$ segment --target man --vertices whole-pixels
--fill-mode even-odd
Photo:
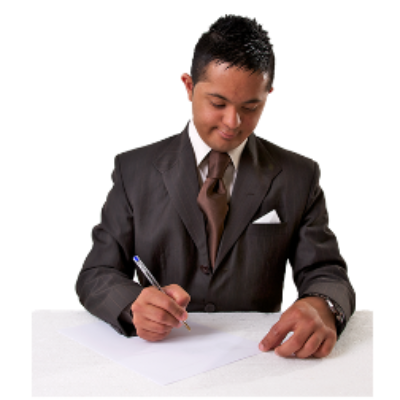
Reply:
[[[276,312],[280,310],[286,261],[290,261],[300,298],[283,313],[280,319],[260,342],[260,351],[274,350],[279,356],[320,357],[328,355],[355,308],[355,295],[347,275],[347,267],[339,252],[336,238],[328,227],[328,219],[323,193],[319,185],[319,167],[314,161],[283,149],[253,134],[273,86],[274,70],[274,54],[267,34],[255,20],[234,16],[225,16],[213,24],[196,45],[191,72],[181,77],[192,105],[193,117],[183,132],[155,144],[119,155],[115,158],[114,185],[103,208],[101,223],[93,229],[93,247],[86,260],[78,278],[76,289],[81,302],[90,312],[109,323],[119,332],[126,335],[137,335],[149,341],[161,340],[188,318],[188,312],[241,311]],[[132,280],[135,268],[131,257],[139,255],[165,290],[166,295],[151,286],[138,270],[140,285]],[[291,330],[294,335],[282,344],[283,340]]]

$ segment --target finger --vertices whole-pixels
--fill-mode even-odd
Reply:
[[[305,343],[301,349],[296,352],[295,353],[296,357],[301,358],[306,358],[312,356],[319,349],[325,338],[324,336],[321,332],[317,332],[312,335]]]
[[[178,285],[174,284],[162,288],[169,296],[175,300],[177,304],[181,306],[182,308],[186,309],[186,308],[190,301],[190,296],[183,288]]]
[[[293,328],[293,324],[290,320],[283,317],[282,315],[281,319],[272,327],[268,333],[262,340],[259,345],[260,351],[268,351],[275,348],[280,345],[287,335]]]
[[[153,342],[162,340],[167,336],[169,332],[167,333],[158,333],[151,331],[145,330],[147,329],[139,328],[141,329],[137,329],[137,335],[143,339],[148,341]]]
[[[172,327],[179,327],[180,322],[166,310],[152,303],[161,304],[165,298],[173,303],[173,300],[166,295],[153,288],[144,289],[136,301],[132,304],[133,322],[136,328],[140,328],[145,327],[149,320],[155,323],[168,326],[172,329]]]
[[[157,320],[157,317],[154,317],[154,313],[150,313],[149,308],[146,308],[147,313],[135,313],[133,317],[133,324],[137,329],[144,329],[150,332],[157,334],[163,334],[172,330],[173,326],[162,323]]]
[[[152,305],[147,307],[146,313],[144,317],[149,320],[159,324],[169,326],[171,330],[174,327],[179,327],[181,324],[180,320],[178,319],[163,308],[160,308]]]
[[[309,330],[301,329],[297,329],[289,339],[279,346],[275,348],[275,353],[282,357],[289,357],[291,356],[302,348],[306,342],[310,337],[311,332]]]
[[[186,311],[182,306],[177,303],[175,299],[171,296],[170,296],[168,292],[165,292],[165,295],[163,292],[163,296],[159,305],[162,308],[167,311],[174,317],[179,321],[183,321],[187,319],[188,315]]]
[[[313,356],[317,358],[322,358],[328,356],[332,351],[336,342],[336,338],[334,337],[327,337],[320,346],[317,351],[314,352]]]
[[[170,333],[173,328],[171,326],[158,323],[147,319],[140,325],[141,329],[146,330],[144,331],[150,332],[156,335],[166,335]]]
[[[149,305],[151,305],[168,313],[179,322],[187,319],[187,314],[186,310],[176,303],[176,301],[167,294],[161,292],[155,288],[145,288],[148,289],[143,300]],[[152,319],[160,322],[164,322],[171,321],[171,319],[162,314],[157,314],[163,318],[159,319],[153,319],[158,317],[153,317]],[[176,321],[173,327],[177,325]],[[155,310],[152,311],[155,312]]]

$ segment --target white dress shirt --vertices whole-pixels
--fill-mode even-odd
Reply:
[[[212,150],[203,140],[199,135],[197,130],[192,120],[189,123],[188,133],[194,151],[198,173],[200,188],[207,177],[208,171],[208,153]],[[236,178],[241,155],[248,139],[246,139],[236,148],[228,152],[232,162],[228,167],[223,178],[224,183],[227,190],[228,200],[229,201],[232,194],[234,185]]]

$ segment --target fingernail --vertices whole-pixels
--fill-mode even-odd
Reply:
[[[266,349],[265,345],[262,343],[259,344],[259,348],[261,351],[265,351]]]

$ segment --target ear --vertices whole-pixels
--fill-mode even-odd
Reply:
[[[184,84],[185,88],[187,92],[189,101],[192,101],[193,89],[194,88],[193,83],[191,76],[186,73],[184,73],[181,77],[181,79]]]

